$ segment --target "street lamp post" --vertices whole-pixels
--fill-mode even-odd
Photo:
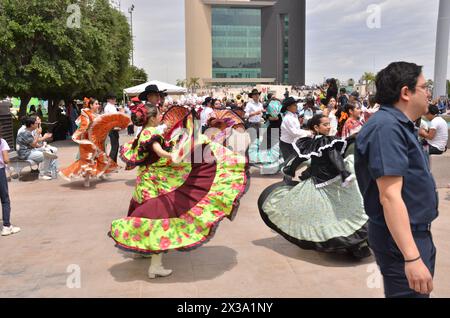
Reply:
[[[128,11],[130,15],[131,34],[132,43],[131,52],[131,61],[133,67],[134,65],[134,45],[133,28],[133,17],[134,5],[132,5],[129,9]]]
[[[440,0],[439,7],[438,22],[437,31],[436,48],[435,71],[435,77],[433,97],[436,98],[447,95],[447,78],[448,58],[449,48],[450,26],[450,1],[446,0]]]

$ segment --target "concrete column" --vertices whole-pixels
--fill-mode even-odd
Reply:
[[[435,70],[435,76],[433,97],[437,98],[441,96],[447,95],[447,75],[448,63],[449,49],[450,27],[450,0],[440,0],[439,9],[437,32],[436,47]]]
[[[185,30],[186,34],[186,78],[188,79],[197,77],[201,79],[201,84],[203,84],[203,80],[212,77],[212,35],[211,6],[204,3],[203,0],[185,0],[185,10],[186,26]]]

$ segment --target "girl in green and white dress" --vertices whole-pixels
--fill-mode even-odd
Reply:
[[[329,119],[322,115],[316,115],[310,120],[309,127],[316,135],[312,138],[302,138],[293,145],[296,152],[288,161],[287,165],[282,171],[287,175],[294,176],[297,168],[310,160],[310,166],[301,176],[301,181],[296,186],[288,185],[283,182],[273,185],[264,191],[259,199],[258,204],[262,218],[267,225],[288,240],[304,249],[313,249],[324,252],[332,252],[345,251],[349,252],[358,259],[370,256],[370,251],[367,245],[367,226],[368,218],[365,212],[361,195],[358,188],[354,174],[354,155],[350,155],[344,160],[343,156],[346,149],[346,141],[328,136],[331,127]]]

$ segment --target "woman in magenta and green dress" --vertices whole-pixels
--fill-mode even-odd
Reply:
[[[175,107],[167,112],[163,120],[166,125],[160,126],[162,117],[156,106],[148,104],[138,106],[133,109],[132,119],[137,126],[143,126],[142,132],[135,140],[123,146],[120,152],[121,158],[127,165],[127,169],[138,168],[135,189],[131,200],[127,217],[113,221],[109,235],[120,249],[138,254],[151,256],[151,263],[148,273],[150,278],[169,276],[173,272],[162,266],[162,253],[173,251],[188,251],[199,247],[211,239],[219,224],[225,218],[232,220],[236,212],[247,182],[247,162],[245,158],[217,143],[211,142],[206,136],[194,133],[194,123],[195,113],[181,107]]]

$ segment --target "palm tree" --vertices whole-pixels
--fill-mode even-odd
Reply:
[[[369,72],[365,72],[361,79],[362,79],[363,82],[365,82],[366,94],[369,90],[369,88],[370,84],[376,80],[376,75],[373,73]]]
[[[200,78],[194,77],[196,78],[190,78],[189,81],[188,86],[192,91],[192,93],[195,93],[196,89],[199,88],[200,88]]]
[[[176,86],[182,87],[186,87],[187,81],[186,79],[182,80],[178,79],[176,81]]]
[[[366,82],[366,84],[370,84],[371,82],[375,81],[376,77],[376,75],[370,72],[365,72],[363,76],[362,75],[362,80]]]

